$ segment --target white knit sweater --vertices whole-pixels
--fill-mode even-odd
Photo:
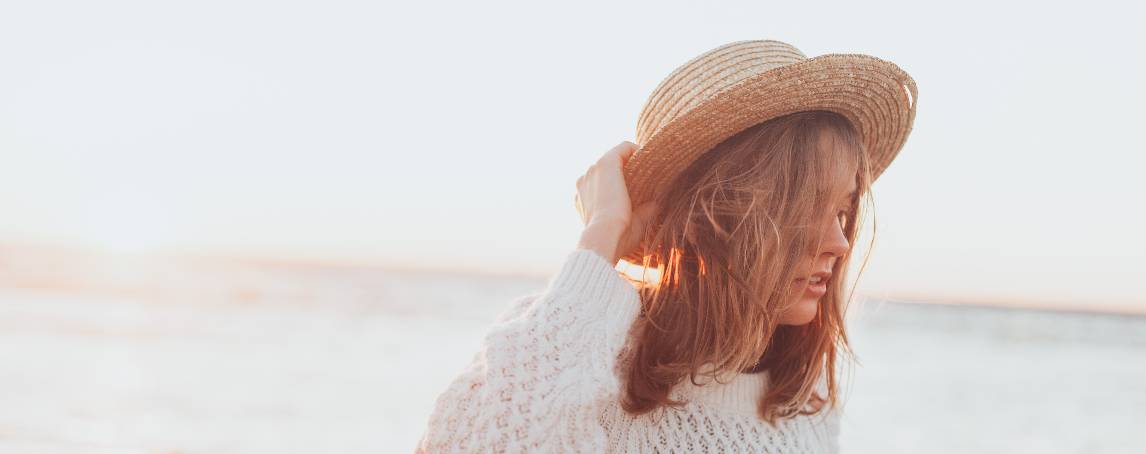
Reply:
[[[690,402],[682,409],[662,408],[635,418],[619,407],[621,384],[616,365],[640,306],[637,289],[600,255],[587,249],[576,249],[568,254],[560,269],[541,293],[522,297],[493,325],[472,361],[438,398],[416,451],[432,453],[447,452],[656,452],[671,453],[700,452],[837,453],[838,412],[832,411],[782,420],[775,429],[756,416],[756,404],[768,374],[732,374],[695,386],[686,378],[669,396]]]

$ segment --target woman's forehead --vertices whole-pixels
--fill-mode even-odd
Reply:
[[[839,198],[852,198],[858,189],[857,185],[860,163],[859,154],[862,150],[857,150],[853,145],[844,140],[836,133],[828,129],[823,129],[819,137],[819,145],[821,149],[821,156],[827,160],[828,164],[824,170],[828,171],[826,176],[831,180],[826,189],[832,190]]]

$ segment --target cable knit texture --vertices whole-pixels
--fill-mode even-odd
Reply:
[[[672,390],[671,397],[689,401],[683,409],[662,408],[635,418],[620,409],[621,382],[616,366],[626,344],[629,328],[639,314],[638,290],[601,256],[587,249],[576,249],[567,255],[558,273],[551,278],[542,292],[518,298],[507,312],[498,317],[472,361],[438,398],[416,452],[501,452],[748,453],[837,453],[838,412],[833,411],[781,420],[776,428],[757,418],[755,409],[768,374],[729,374],[694,385],[687,379]]]

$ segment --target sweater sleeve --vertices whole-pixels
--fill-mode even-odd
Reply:
[[[501,316],[484,337],[482,345],[469,364],[438,398],[416,452],[547,452],[552,451],[599,452],[607,441],[604,429],[597,421],[598,412],[619,395],[620,384],[613,367],[626,340],[629,328],[640,311],[637,289],[598,253],[585,249],[575,249],[567,255],[557,274],[551,278],[542,292],[518,299],[508,313]]]

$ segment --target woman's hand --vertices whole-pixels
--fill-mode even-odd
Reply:
[[[576,205],[585,227],[577,247],[595,251],[613,264],[633,249],[637,248],[655,208],[654,202],[648,202],[633,210],[623,174],[623,167],[638,147],[630,142],[624,141],[606,153],[577,180]]]

